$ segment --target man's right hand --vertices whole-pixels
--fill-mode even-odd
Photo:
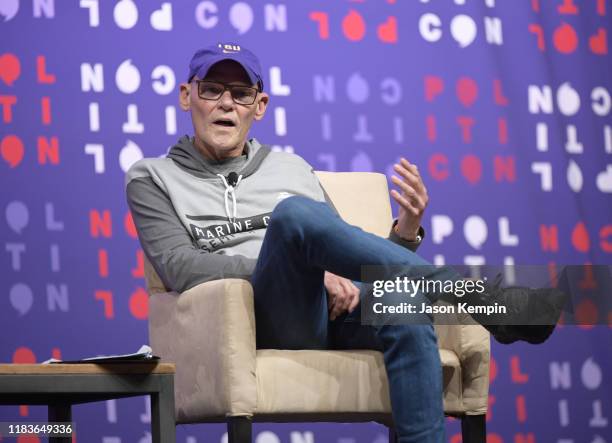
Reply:
[[[333,321],[340,315],[346,311],[350,313],[356,308],[360,301],[359,297],[360,291],[351,280],[345,278],[326,271],[324,275],[324,282],[328,297],[329,318]]]

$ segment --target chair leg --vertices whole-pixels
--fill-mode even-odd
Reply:
[[[72,422],[72,413],[71,404],[67,403],[60,403],[56,404],[48,404],[48,422]],[[50,443],[68,443],[73,441],[71,435],[66,437],[50,437],[49,440]]]
[[[228,443],[252,443],[252,421],[250,417],[240,416],[235,416],[233,417],[228,417],[227,422],[228,439]]]
[[[480,415],[466,415],[461,418],[462,439],[463,443],[486,443],[486,417],[485,413]]]
[[[394,427],[389,427],[388,430],[388,437],[389,443],[397,443],[397,435]]]

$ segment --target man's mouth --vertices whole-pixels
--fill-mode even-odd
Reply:
[[[213,122],[216,125],[227,127],[235,127],[236,125],[232,120],[228,119],[218,119]]]

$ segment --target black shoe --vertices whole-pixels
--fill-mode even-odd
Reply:
[[[479,297],[479,303],[491,305],[497,304],[506,308],[506,313],[484,318],[476,318],[494,337],[499,343],[508,344],[521,340],[533,344],[540,344],[547,340],[554,330],[568,299],[567,294],[555,288],[546,288],[534,289],[523,287],[515,287],[501,288],[498,283],[492,286],[488,286],[486,292]]]
[[[520,340],[526,341],[531,344],[540,344],[547,340],[554,330],[556,325],[489,325],[485,327],[493,336],[498,343],[505,344],[510,344]]]

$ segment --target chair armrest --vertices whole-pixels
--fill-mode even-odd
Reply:
[[[180,294],[173,292],[152,294],[149,301],[149,332],[152,349],[163,361],[176,362],[175,390],[176,418],[179,423],[192,422],[230,415],[252,415],[256,407],[255,350],[255,324],[252,287],[248,281],[237,279],[226,279],[202,283]]]
[[[445,324],[437,323],[438,317],[434,314],[434,325],[438,338],[439,348],[453,351],[458,356],[462,371],[462,384],[463,388],[462,399],[464,409],[468,415],[473,415],[486,413],[488,401],[490,354],[490,336],[487,330],[478,324],[466,313],[454,313],[455,321],[450,322],[448,313],[444,315]]]

